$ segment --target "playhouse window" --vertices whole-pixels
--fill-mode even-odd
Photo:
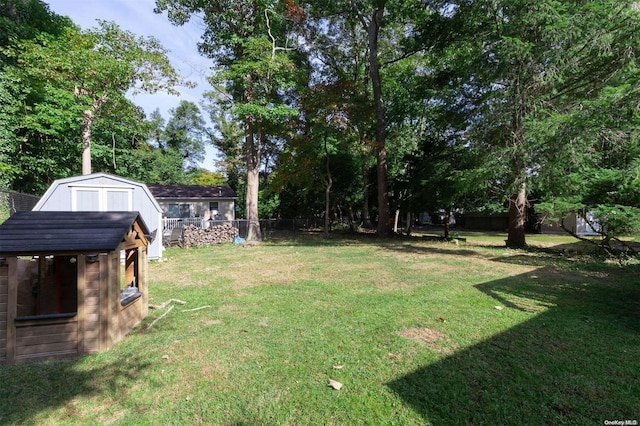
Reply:
[[[126,305],[138,299],[143,294],[139,291],[138,280],[138,248],[132,249],[122,250],[121,257],[120,284],[121,282],[121,304]]]
[[[24,278],[19,281],[17,291],[17,315],[16,320],[23,320],[72,316],[76,315],[77,311],[77,256],[61,256],[47,255],[45,256],[20,257],[18,264]]]

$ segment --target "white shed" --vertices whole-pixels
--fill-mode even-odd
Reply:
[[[77,176],[54,181],[33,209],[33,211],[138,211],[140,215],[154,237],[152,242],[148,247],[148,259],[161,259],[163,249],[162,242],[162,209],[145,184],[105,173],[95,173],[89,175]]]

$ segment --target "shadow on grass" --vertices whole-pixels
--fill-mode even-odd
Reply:
[[[599,276],[576,272],[574,279],[551,279],[559,271],[552,267],[542,267],[534,272],[480,284],[475,287],[505,307],[499,314],[508,314],[508,309],[541,313],[526,322],[386,384],[428,422],[440,424],[602,424],[606,419],[639,420],[640,414],[637,396],[640,392],[640,374],[637,361],[640,357],[640,286],[632,271],[622,271],[622,277],[608,276],[607,272],[599,271]]]
[[[404,251],[414,251],[445,252],[466,256],[474,254],[473,247],[500,249],[506,249],[505,243],[489,244],[462,240],[458,241],[454,240],[448,241],[439,236],[416,234],[408,235],[398,235],[388,238],[378,239],[375,233],[358,232],[354,233],[344,232],[333,232],[328,239],[324,238],[324,233],[319,231],[277,231],[269,234],[261,244],[268,245],[280,245],[285,244],[299,246],[321,247],[326,246],[346,246],[358,244],[373,244],[393,250]],[[534,243],[521,251],[533,253],[547,253],[552,255],[565,254],[605,254],[598,250],[597,246],[577,240],[570,243],[558,243],[545,247],[540,247]],[[424,247],[423,242],[432,242],[431,247]],[[506,238],[503,233],[496,233],[496,235]],[[487,236],[490,233],[482,233]]]
[[[95,363],[93,367],[81,366],[82,360],[72,359],[43,362],[31,362],[0,366],[0,424],[34,424],[39,413],[65,406],[68,411],[68,416],[73,419],[75,415],[73,401],[77,396],[112,395],[116,399],[125,395],[132,380],[143,370],[150,365],[146,362],[140,361],[135,355],[120,359],[116,359],[109,363]],[[96,418],[88,421],[99,423]]]
[[[308,247],[340,247],[364,245],[374,245],[387,250],[418,254],[447,254],[463,256],[480,256],[481,254],[469,247],[460,247],[451,242],[440,239],[425,238],[420,236],[398,236],[379,239],[375,234],[359,233],[333,233],[329,239],[325,239],[323,233],[308,231],[295,233],[291,232],[279,232],[273,234],[260,244],[268,246],[280,246],[284,244],[293,246]],[[421,244],[428,241],[434,244],[427,246]]]

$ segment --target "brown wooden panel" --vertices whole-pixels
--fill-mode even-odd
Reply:
[[[78,355],[77,348],[70,350],[56,351],[46,352],[31,354],[27,354],[15,357],[15,361],[42,361],[54,359],[59,359],[77,357]]]
[[[99,314],[95,313],[88,311],[90,312],[86,312],[85,319],[85,323],[91,323],[98,322],[99,320]]]
[[[120,312],[120,321],[128,321],[131,319],[140,318],[140,303],[139,305],[140,298],[135,302],[133,302]]]
[[[141,320],[140,303],[140,299],[139,299],[125,307],[125,308],[121,310],[119,318],[119,328],[120,336],[123,336],[133,329]]]
[[[130,316],[120,321],[121,327],[121,332],[126,333],[132,329],[140,320],[139,316]]]
[[[96,306],[98,306],[100,301],[99,297],[85,297],[85,308],[88,309],[92,310],[96,310]]]
[[[18,266],[18,260],[15,256],[7,259],[9,272],[8,282],[11,284],[8,287],[8,300],[12,301],[8,306],[6,318],[11,318],[12,321],[17,314],[17,304],[13,302],[17,300]],[[15,355],[15,327],[11,325],[6,327],[6,337],[7,341],[6,348],[6,360],[10,363],[14,361]]]
[[[88,289],[85,289],[85,294],[84,292],[85,298],[93,298],[91,297],[99,298],[100,296],[100,289],[98,288],[92,288]]]
[[[8,277],[4,277],[0,278],[0,329],[6,330],[7,307],[8,297]],[[4,268],[0,267],[0,269],[7,269],[9,268]]]
[[[95,334],[99,336],[99,330],[98,323],[92,322],[90,323],[85,323],[85,328],[84,335],[85,337],[89,336],[90,337]]]
[[[77,333],[74,331],[72,332],[40,336],[33,336],[27,337],[17,338],[17,346],[24,346],[44,344],[56,343],[72,341],[75,342],[77,341]]]
[[[90,273],[86,276],[87,282],[87,289],[95,289],[99,288],[101,280],[100,279],[100,274],[98,273]]]
[[[43,336],[55,334],[60,334],[77,331],[77,325],[75,322],[67,323],[37,326],[20,327],[16,327],[16,339],[27,337]]]
[[[100,263],[98,262],[88,262],[86,266],[86,272],[88,275],[91,274],[95,275],[96,274],[100,275]]]
[[[100,332],[100,331],[97,326],[97,323],[94,327],[89,327],[89,323],[87,328],[85,331],[85,338],[88,339],[95,339],[99,338]]]
[[[34,345],[30,345],[24,346],[16,345],[16,358],[27,355],[42,355],[49,354],[57,352],[77,352],[77,340],[72,341]]]
[[[97,339],[87,339],[85,342],[85,348],[84,346],[85,353],[91,353],[98,352],[100,349],[99,340]]]

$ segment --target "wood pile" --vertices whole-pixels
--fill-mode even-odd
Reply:
[[[205,229],[192,225],[188,225],[183,228],[182,245],[184,247],[196,247],[208,245],[219,244],[227,242],[233,242],[238,235],[238,229],[229,224],[221,224]]]

